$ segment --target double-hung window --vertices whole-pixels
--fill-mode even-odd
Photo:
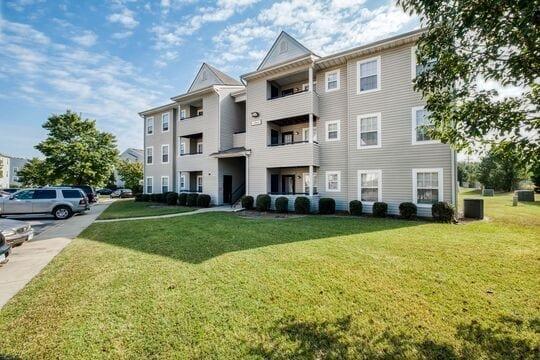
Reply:
[[[326,191],[329,192],[340,192],[341,190],[340,186],[341,180],[341,172],[339,171],[327,171],[326,174]]]
[[[169,113],[166,113],[162,114],[162,132],[168,132],[169,130]]]
[[[427,132],[427,130],[433,126],[429,119],[429,112],[422,107],[413,107],[412,110],[412,144],[419,144],[438,143],[438,141],[431,138]]]
[[[153,164],[153,147],[147,147],[146,150],[146,164],[149,165]]]
[[[326,127],[326,141],[339,141],[340,139],[340,122],[339,120],[337,121],[328,121],[325,123]]]
[[[425,71],[430,69],[435,65],[436,61],[435,59],[429,59],[424,66],[421,62],[419,62],[416,54],[417,48],[416,46],[415,46],[411,48],[411,77],[413,80],[419,75]]]
[[[443,172],[442,168],[434,168],[432,169],[413,169],[413,202],[420,206],[430,206],[435,203],[443,200]]]
[[[153,178],[151,177],[147,177],[146,180],[146,193],[148,194],[152,194],[153,192]]]
[[[357,136],[357,149],[379,148],[382,146],[381,141],[381,113],[376,113],[372,114],[359,115],[357,118],[357,127],[358,131]]]
[[[315,172],[313,172],[313,183],[310,178],[309,173],[304,173],[303,175],[303,179],[304,193],[309,194],[309,187],[312,183],[313,185],[313,194],[315,194],[318,192],[317,187],[317,173]]]
[[[204,142],[201,141],[197,142],[197,152],[198,154],[202,154],[203,150],[203,143]]]
[[[382,201],[382,170],[358,170],[358,197],[360,201],[370,204]]]
[[[186,180],[185,174],[181,173],[179,173],[179,190],[184,190],[186,187],[186,183],[185,178]]]
[[[167,176],[162,176],[161,179],[161,192],[164,194],[168,192],[169,190],[169,177]]]
[[[163,164],[167,164],[169,161],[169,145],[167,144],[161,146],[161,157],[162,157],[161,161]]]
[[[358,93],[362,93],[371,92],[375,91],[380,90],[381,77],[380,62],[380,57],[364,60],[357,62],[358,82]]]
[[[203,180],[202,175],[198,175],[196,179],[197,188],[197,192],[199,192],[199,193],[203,191]]]
[[[326,92],[334,91],[340,89],[340,69],[336,69],[336,70],[329,71],[325,73],[325,88]]]
[[[151,135],[153,134],[154,124],[154,118],[152,117],[150,117],[146,119],[146,131],[147,135]]]

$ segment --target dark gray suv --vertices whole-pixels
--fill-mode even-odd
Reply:
[[[70,218],[75,213],[81,213],[90,209],[89,202],[84,192],[80,189],[61,187],[45,187],[47,188],[29,189],[25,189],[17,192],[8,197],[4,197],[0,198],[0,216],[5,215],[36,214],[51,214],[57,219],[61,220]]]

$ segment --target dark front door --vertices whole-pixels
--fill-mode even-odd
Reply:
[[[232,197],[232,176],[230,175],[224,175],[223,178],[223,202],[226,203],[231,203]]]
[[[295,176],[293,175],[283,175],[282,178],[282,189],[283,193],[287,194],[291,194],[294,193],[295,185]]]
[[[271,145],[277,145],[279,142],[279,132],[277,130],[271,129]]]
[[[278,193],[279,191],[279,175],[277,174],[271,174],[271,188],[270,192],[273,193]]]

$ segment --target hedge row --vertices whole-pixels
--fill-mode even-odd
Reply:
[[[210,205],[211,199],[210,195],[205,194],[191,193],[184,193],[168,192],[161,194],[140,194],[135,197],[135,201],[140,202],[154,202],[163,203],[169,205],[175,205],[195,207],[209,207]]]

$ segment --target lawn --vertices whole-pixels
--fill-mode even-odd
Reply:
[[[114,219],[136,217],[142,217],[180,213],[193,211],[193,208],[181,206],[170,206],[160,203],[136,202],[131,199],[129,200],[118,200],[113,203],[100,215],[98,219]]]
[[[488,220],[455,225],[385,219],[312,216],[288,219],[246,219],[230,213],[211,213],[157,220],[94,224],[72,243],[35,279],[0,311],[0,355],[25,358],[170,358],[227,359],[250,358],[262,359],[421,358],[449,358],[538,359],[540,339],[540,202],[512,207],[510,195],[486,198]]]

